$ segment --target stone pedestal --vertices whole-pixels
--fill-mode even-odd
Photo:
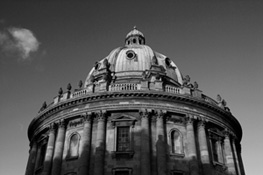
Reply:
[[[142,80],[141,83],[141,90],[149,90],[149,82],[146,80]]]
[[[55,149],[53,159],[53,161],[51,175],[59,175],[61,170],[62,157],[63,153],[64,144],[65,134],[65,123],[62,119],[59,124],[58,122],[58,131],[55,145]]]
[[[89,171],[90,153],[91,145],[91,128],[92,118],[91,113],[90,113],[83,115],[84,126],[83,131],[82,142],[80,144],[80,148],[82,151],[80,155],[80,164],[79,175],[87,175]]]
[[[198,98],[202,98],[202,91],[198,90],[199,89],[194,89],[192,92],[192,96]]]
[[[25,175],[34,175],[34,170],[36,159],[37,150],[37,146],[36,142],[33,142],[33,145],[31,147],[29,154],[30,154],[29,157],[27,164]]]
[[[49,129],[49,135],[47,147],[44,161],[44,167],[42,173],[42,175],[49,175],[51,170],[52,165],[52,161],[54,149],[55,139],[55,131],[54,124],[51,124],[50,128]]]
[[[155,83],[155,90],[159,91],[163,91],[163,82],[159,80],[156,80]]]
[[[99,91],[104,91],[102,92],[107,91],[108,91],[108,84],[105,80],[104,82],[100,82],[99,85]]]

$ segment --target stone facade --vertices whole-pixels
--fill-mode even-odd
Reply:
[[[116,49],[102,61],[96,63],[86,79],[84,87],[80,86],[76,91],[60,92],[51,104],[43,106],[37,116],[31,123],[28,130],[28,135],[30,142],[30,151],[25,175],[135,175],[212,175],[245,175],[241,155],[241,146],[242,130],[240,125],[220,96],[216,101],[206,96],[198,88],[197,82],[193,86],[190,82],[190,77],[183,78],[175,64],[169,59],[163,55],[150,50],[145,45],[144,35],[135,28],[127,35],[125,48],[129,48],[127,55],[123,56],[121,48]],[[131,70],[123,71],[128,68],[127,64],[138,64]],[[146,54],[155,55],[150,57]]]

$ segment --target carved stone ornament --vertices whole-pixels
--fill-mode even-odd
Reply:
[[[147,79],[147,75],[146,71],[143,71],[142,75],[142,79],[145,80]]]
[[[91,83],[94,83],[95,79],[94,75],[91,75],[90,80]]]
[[[218,101],[216,102],[221,102],[222,100],[221,96],[218,94],[216,100]]]
[[[61,87],[58,92],[59,95],[62,95],[63,93],[63,89]]]
[[[82,119],[76,119],[71,121],[70,121],[68,125],[70,128],[75,127],[82,126],[83,124],[83,123]]]
[[[83,84],[82,80],[80,80],[78,86],[80,88],[82,88]]]
[[[198,89],[199,86],[197,82],[195,81],[193,85],[194,87],[194,89]]]
[[[187,87],[189,85],[190,81],[190,77],[191,76],[187,75],[183,78],[183,86]]]
[[[158,110],[154,113],[156,113],[156,119],[158,120],[163,119],[163,121],[166,117],[166,111],[162,110]]]
[[[71,84],[69,83],[67,86],[67,90],[70,91],[72,88]]]
[[[171,66],[171,62],[170,58],[166,57],[168,58],[165,58],[165,62],[168,68],[169,67]]]
[[[53,123],[52,122],[49,126],[49,132],[54,132],[55,130],[55,124]]]
[[[148,111],[144,109],[143,109],[139,112],[141,119],[145,119],[146,117],[148,120],[150,116]]]
[[[57,124],[59,128],[63,128],[62,127],[64,128],[66,123],[64,119],[63,119],[61,120],[57,123]]]
[[[108,60],[106,59],[104,59],[103,62],[103,68],[108,68],[109,64]]]
[[[101,110],[95,113],[96,115],[96,119],[99,121],[106,120],[106,111],[105,110]]]
[[[93,120],[93,116],[91,112],[88,112],[82,115],[83,121],[84,123],[88,122],[91,122]]]
[[[96,61],[94,66],[95,70],[98,70],[100,67],[101,65],[102,64]]]
[[[203,119],[202,119],[198,121],[198,128],[203,127],[204,129],[206,125],[206,121]]]
[[[188,115],[190,116],[186,117],[186,124],[188,125],[193,124],[195,120],[193,116],[192,115]]]
[[[40,112],[47,108],[46,100],[42,105],[42,106],[39,111]]]

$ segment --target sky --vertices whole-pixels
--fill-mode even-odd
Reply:
[[[95,62],[104,58],[114,49],[123,45],[126,34],[136,25],[146,38],[146,42],[152,49],[165,55],[172,59],[179,68],[183,75],[190,75],[192,82],[197,81],[203,93],[215,99],[218,93],[225,100],[232,113],[239,121],[243,129],[243,137],[241,142],[243,160],[246,174],[259,175],[263,172],[262,164],[263,148],[262,130],[263,118],[263,58],[263,0],[257,0],[244,1],[228,0],[190,1],[186,0],[166,1],[98,1],[94,2],[76,1],[60,1],[40,0],[19,2],[2,0],[0,4],[0,140],[0,174],[16,175],[24,173],[28,158],[29,144],[27,136],[27,128],[45,100],[49,105],[61,86],[65,90],[69,82],[73,88],[77,88],[79,80],[84,81]]]

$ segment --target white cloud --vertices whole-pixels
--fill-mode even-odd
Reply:
[[[37,51],[39,47],[39,42],[32,32],[30,30],[22,28],[9,28],[9,29],[1,31],[0,32],[0,49],[4,54],[9,55],[17,55],[23,60],[27,60],[30,58],[30,54]]]

